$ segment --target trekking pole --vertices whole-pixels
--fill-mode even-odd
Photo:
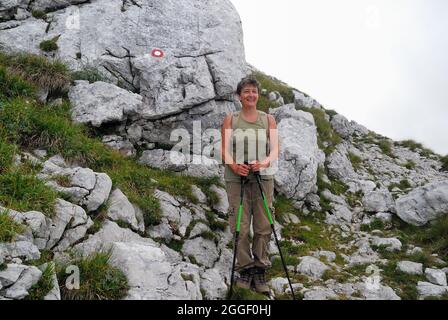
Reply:
[[[244,185],[246,181],[246,177],[241,176],[240,184],[241,188],[240,193],[240,203],[238,211],[237,219],[236,224],[234,242],[234,253],[232,267],[230,283],[230,288],[228,296],[228,300],[232,297],[233,289],[234,277],[235,265],[237,252],[238,244],[240,229],[241,221],[241,217],[243,209],[243,207]]]
[[[264,206],[267,213],[268,217],[274,236],[280,255],[284,270],[286,274],[287,278],[291,291],[293,300],[295,300],[295,296],[286,266],[280,246],[278,240],[273,221],[272,216],[267,203],[267,200],[263,191],[260,179],[260,175],[258,171],[255,171],[254,174],[256,178],[262,197]]]

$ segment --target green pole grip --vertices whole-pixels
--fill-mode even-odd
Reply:
[[[236,230],[239,234],[240,231],[241,219],[243,207],[243,204],[241,203],[238,210],[238,214],[237,221]]]
[[[271,213],[269,209],[269,207],[267,203],[267,200],[264,194],[264,191],[262,194],[263,198],[263,202],[265,209],[268,214],[268,218],[270,222],[271,225],[273,225],[273,221]]]

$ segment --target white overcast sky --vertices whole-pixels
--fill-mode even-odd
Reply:
[[[448,154],[448,0],[274,0],[231,0],[240,15],[243,27],[246,60],[260,70],[277,78],[310,95],[329,109],[333,109],[350,120],[354,120],[372,130],[395,140],[413,139],[443,155]]]

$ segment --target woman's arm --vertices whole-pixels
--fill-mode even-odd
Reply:
[[[259,171],[260,169],[269,167],[270,163],[278,159],[279,153],[279,143],[277,125],[275,119],[272,115],[267,115],[268,119],[269,137],[270,154],[263,160],[259,162],[255,161],[251,163],[251,169],[254,171]]]

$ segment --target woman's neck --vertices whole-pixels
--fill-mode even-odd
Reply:
[[[255,116],[253,115],[257,114],[257,110],[255,106],[243,106],[241,111],[243,115],[243,116],[248,117]]]

